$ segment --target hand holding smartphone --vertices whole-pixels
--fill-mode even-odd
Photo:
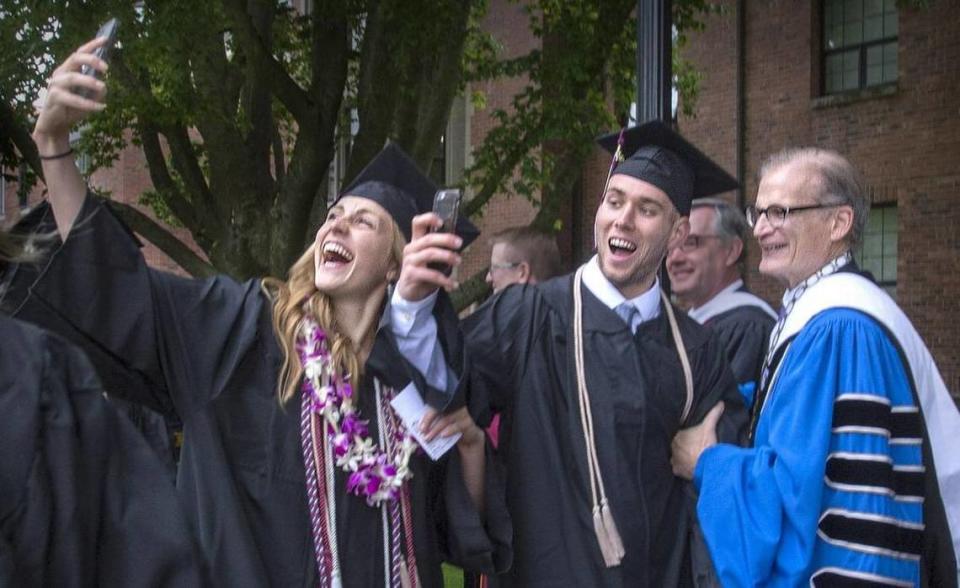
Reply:
[[[436,194],[434,199],[433,212],[438,215],[443,222],[440,228],[437,229],[433,232],[440,232],[455,233],[461,199],[461,194],[460,190],[454,189],[440,189]],[[441,272],[448,276],[452,273],[452,268],[446,264],[438,264],[428,264],[431,268]]]
[[[93,55],[105,61],[109,61],[110,53],[116,41],[119,22],[116,18],[111,18],[100,27],[96,34],[95,38],[108,38],[105,43],[93,51]],[[87,65],[81,66],[81,74],[97,78],[98,71]],[[77,93],[85,98],[91,98],[93,91],[86,88],[78,88]]]

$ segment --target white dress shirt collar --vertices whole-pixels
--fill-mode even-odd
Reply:
[[[600,268],[598,256],[594,255],[584,266],[582,281],[588,290],[610,309],[614,309],[623,302],[628,301],[623,295],[603,274]],[[641,322],[646,322],[659,316],[660,310],[660,292],[659,279],[656,277],[652,287],[640,295],[629,300],[637,309],[640,314]]]

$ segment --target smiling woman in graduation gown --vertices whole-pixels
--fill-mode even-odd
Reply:
[[[26,271],[13,275],[13,302],[22,316],[55,327],[90,351],[98,369],[114,380],[115,390],[162,412],[174,411],[183,422],[184,440],[177,484],[216,582],[225,586],[318,586],[318,543],[337,546],[332,556],[340,565],[342,585],[363,587],[396,584],[397,553],[423,586],[442,586],[440,562],[444,558],[470,569],[490,573],[509,562],[509,525],[488,467],[484,476],[485,516],[476,508],[465,482],[460,453],[454,449],[435,463],[420,451],[410,458],[411,477],[403,483],[412,509],[400,524],[347,489],[347,476],[340,467],[332,467],[329,499],[318,514],[308,505],[305,442],[301,435],[301,389],[286,403],[278,400],[278,377],[285,359],[272,323],[274,301],[258,280],[240,284],[224,276],[201,280],[185,279],[148,268],[136,240],[102,200],[82,196],[81,180],[56,166],[73,162],[44,162],[52,200],[63,189],[81,190],[74,228],[36,274]],[[375,385],[400,391],[412,382],[431,406],[448,408],[463,364],[448,300],[441,296],[435,310],[448,384],[439,390],[428,383],[421,370],[405,360],[387,326],[390,316],[389,304],[380,289],[384,307],[378,313],[355,399],[376,445],[384,407],[375,402]],[[348,191],[368,209],[376,209],[402,229],[416,211],[409,190],[432,190],[432,186],[395,147],[387,149],[386,159],[401,166],[377,165]],[[98,67],[99,61],[85,56],[94,45],[88,44],[61,66],[74,71],[83,61]],[[332,220],[346,232],[362,226],[363,213],[352,213],[348,221]],[[316,517],[326,517],[333,539],[316,531]],[[42,226],[50,221],[48,209],[31,219]],[[46,134],[37,140],[42,153],[51,148]],[[313,248],[300,260],[313,268]],[[56,139],[71,125],[59,122]]]

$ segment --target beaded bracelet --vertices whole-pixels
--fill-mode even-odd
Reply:
[[[46,156],[41,154],[39,157],[42,160],[48,161],[53,160],[60,159],[68,156],[74,153],[73,147],[62,153],[51,155]]]

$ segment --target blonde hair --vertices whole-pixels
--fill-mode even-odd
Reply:
[[[281,404],[285,404],[294,397],[299,386],[303,370],[296,348],[296,342],[303,317],[310,315],[326,333],[328,347],[336,370],[350,374],[353,387],[358,390],[363,373],[358,351],[350,338],[340,332],[335,318],[332,300],[325,294],[318,291],[315,285],[315,244],[311,244],[306,251],[292,266],[285,281],[274,278],[266,278],[261,281],[262,287],[273,302],[272,325],[284,356],[284,362],[277,379],[278,396]],[[391,250],[391,260],[399,267],[402,261],[403,249],[406,242],[396,223],[391,220],[393,243]]]

